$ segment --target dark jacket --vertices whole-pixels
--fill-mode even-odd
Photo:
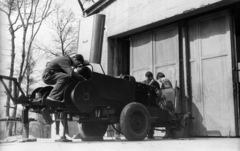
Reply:
[[[144,80],[143,83],[149,85],[153,85],[151,86],[157,87],[155,88],[159,90],[160,89],[160,85],[159,84],[156,80],[152,79],[151,81]]]
[[[72,67],[73,63],[70,57],[68,56],[63,56],[59,57],[55,59],[48,63],[46,69],[44,70],[43,75],[50,72],[51,73],[59,73],[57,72],[65,73],[69,75],[69,77],[72,77],[73,79],[82,80],[83,78],[82,76],[77,74],[77,73],[74,72]]]

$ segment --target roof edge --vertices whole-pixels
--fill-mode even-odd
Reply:
[[[104,8],[109,4],[115,1],[116,0],[100,0],[98,1],[94,4],[85,10],[84,9],[84,13],[83,11],[85,17],[87,17],[96,13],[100,10]]]

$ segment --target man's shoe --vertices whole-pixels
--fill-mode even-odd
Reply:
[[[57,100],[48,96],[47,99],[52,101],[61,102],[60,100]]]

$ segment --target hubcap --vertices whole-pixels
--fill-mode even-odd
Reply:
[[[143,122],[144,124],[143,120],[144,122],[144,118],[142,114],[137,112],[138,113],[134,113],[131,117],[131,126],[133,131],[137,132],[141,132],[142,128],[144,127]]]

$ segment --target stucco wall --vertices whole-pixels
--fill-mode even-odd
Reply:
[[[101,12],[106,15],[106,26],[108,37],[120,34],[138,28],[158,22],[181,14],[185,14],[199,8],[203,8],[213,4],[226,5],[240,0],[116,0]]]

